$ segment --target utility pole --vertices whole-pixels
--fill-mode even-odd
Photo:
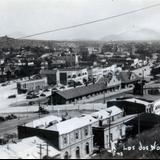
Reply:
[[[109,114],[109,146],[111,149],[111,137],[110,139],[111,133],[111,117],[112,111],[107,111]]]
[[[42,159],[42,144],[38,144],[40,145],[36,146],[40,149],[39,150],[38,154],[40,155],[40,159]]]
[[[49,156],[49,146],[47,141],[46,148],[46,153],[48,159]]]
[[[103,92],[104,96],[104,105],[106,102],[106,95],[105,94],[107,86],[107,81],[105,81],[105,76],[103,74],[104,82],[104,94]]]
[[[140,128],[141,130],[140,121],[140,114],[138,114],[138,138],[140,142],[140,132],[141,134]]]
[[[45,158],[43,156],[43,150],[45,150],[45,148],[43,147],[47,146],[46,149],[46,153],[48,158],[49,152],[49,148],[48,150],[49,146],[48,148],[48,142],[46,146],[46,144],[37,144],[37,147],[39,150],[38,154],[40,155],[40,159],[41,159]]]
[[[111,149],[111,141],[110,137],[111,133],[111,121],[109,116],[109,146]]]

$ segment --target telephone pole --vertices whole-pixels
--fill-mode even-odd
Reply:
[[[37,147],[39,150],[38,154],[40,155],[40,159],[43,159],[43,154],[44,146],[46,145],[38,144],[37,143]]]

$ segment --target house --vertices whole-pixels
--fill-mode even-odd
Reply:
[[[75,159],[86,158],[93,153],[93,141],[92,124],[97,122],[98,121],[94,118],[90,116],[91,117],[86,117],[74,118],[61,122],[57,122],[57,117],[50,118],[48,119],[52,119],[52,122],[44,124],[44,120],[41,120],[39,121],[41,122],[35,122],[38,123],[38,126],[36,125],[27,124],[23,126],[18,126],[18,131],[19,137],[20,139],[33,136],[37,136],[43,138],[47,140],[59,151],[60,151],[60,154],[59,158],[64,159]],[[40,125],[42,121],[42,125]]]
[[[120,71],[119,77],[121,80],[122,84],[122,88],[127,88],[131,85],[139,81],[140,81],[141,78],[135,74],[136,73],[126,71],[122,71],[121,73]]]
[[[60,152],[51,145],[44,140],[35,136],[33,137],[26,138],[17,142],[4,145],[1,145],[0,148],[0,154],[3,159],[41,159],[45,157],[49,157],[54,159],[61,154],[60,153]]]
[[[47,78],[41,78],[37,77],[39,78],[34,78],[27,81],[21,81],[17,83],[17,87],[18,93],[22,93],[24,91],[31,91],[44,89],[47,85]]]

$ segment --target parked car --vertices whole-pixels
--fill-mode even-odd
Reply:
[[[43,92],[50,92],[50,90],[48,89],[44,89]]]
[[[12,95],[7,98],[10,99],[16,98],[16,95]]]
[[[0,117],[0,122],[4,122],[5,120],[5,118],[4,117]]]
[[[13,114],[10,114],[12,115],[7,115],[9,116],[5,117],[5,120],[10,120],[17,119],[17,116]]]
[[[41,107],[40,106],[38,113],[43,114],[49,114],[50,112],[45,109]]]
[[[27,95],[26,99],[30,99],[39,98],[39,96],[35,95]]]
[[[47,96],[43,93],[39,95],[41,96],[39,97],[45,97]]]

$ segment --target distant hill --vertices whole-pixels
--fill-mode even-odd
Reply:
[[[150,29],[140,29],[142,30],[129,31],[118,34],[114,34],[106,36],[101,39],[103,41],[128,41],[126,40],[133,41],[131,40],[135,41],[139,41],[152,40],[160,40],[160,33],[152,30]]]
[[[97,46],[97,47],[103,42],[97,41],[86,41],[88,40],[81,41],[83,40],[69,41],[66,40],[62,41],[46,40],[36,40],[20,39],[16,39],[5,36],[4,37],[0,37],[0,48],[6,48],[4,47],[11,48],[9,47],[18,48],[27,46],[34,47],[40,47],[47,46],[51,48],[54,48],[58,46],[62,46],[62,47],[64,46],[73,47],[75,48],[82,45],[83,46],[95,46],[93,47]]]

